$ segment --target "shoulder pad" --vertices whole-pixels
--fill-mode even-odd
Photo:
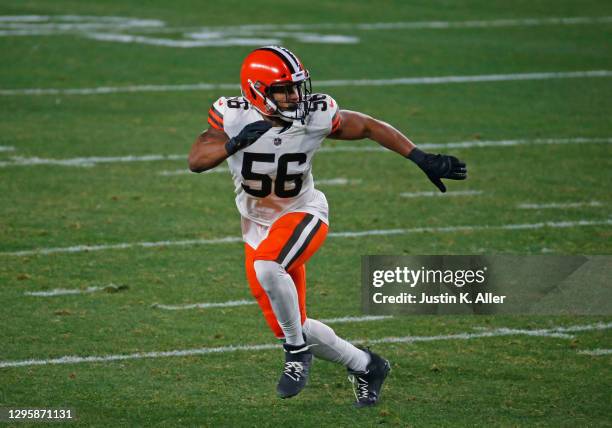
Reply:
[[[208,124],[215,129],[223,131],[224,129],[224,117],[227,107],[227,101],[225,97],[221,97],[213,103],[208,112]]]
[[[241,96],[237,96],[235,97],[227,98],[226,101],[226,108],[230,109],[245,110],[249,110],[251,107],[250,103],[243,97]]]
[[[208,124],[212,127],[219,130],[227,132],[228,126],[229,126],[236,121],[240,121],[241,116],[250,111],[251,106],[245,98],[240,96],[236,97],[221,97],[213,103],[208,113]]]
[[[311,95],[309,107],[309,114],[313,114],[321,116],[326,125],[328,126],[329,130],[328,135],[336,131],[340,125],[339,107],[336,101],[329,95],[316,93]]]

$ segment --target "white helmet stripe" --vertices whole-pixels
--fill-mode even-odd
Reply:
[[[264,49],[270,49],[276,52],[280,55],[290,64],[293,69],[291,72],[293,74],[301,70],[299,63],[296,58],[292,53],[285,49],[277,46],[265,46]]]
[[[281,47],[280,47],[281,49],[291,56],[297,65],[297,67],[296,71],[299,71],[303,69],[300,65],[300,62],[296,56],[289,50],[285,48]]]

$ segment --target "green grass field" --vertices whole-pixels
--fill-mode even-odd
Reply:
[[[417,144],[520,141],[514,144],[435,148],[467,161],[471,175],[466,182],[446,182],[450,191],[481,191],[471,196],[405,198],[400,193],[436,190],[417,167],[399,156],[385,151],[341,151],[345,148],[375,147],[375,142],[327,141],[314,162],[315,180],[345,178],[349,185],[320,185],[330,204],[331,232],[447,227],[451,230],[345,238],[332,236],[308,264],[308,313],[317,320],[360,316],[360,256],[371,254],[610,254],[612,249],[612,74],[612,3],[603,1],[429,2],[309,2],[292,6],[269,1],[204,3],[194,1],[104,2],[4,0],[0,6],[0,195],[0,340],[0,408],[75,408],[81,426],[513,426],[612,426],[612,367],[610,355],[591,356],[580,352],[612,348],[611,316],[421,316],[329,324],[343,337],[368,343],[389,337],[426,336],[432,341],[372,344],[372,348],[390,360],[393,367],[378,407],[357,411],[350,406],[354,398],[343,367],[316,360],[308,387],[294,400],[278,400],[274,390],[283,360],[279,349],[229,351],[226,347],[276,344],[256,305],[168,311],[155,306],[251,299],[244,273],[242,244],[201,241],[241,235],[229,173],[182,174],[193,139],[206,127],[207,108],[221,95],[238,95],[237,89],[143,91],[138,85],[237,84],[241,61],[254,46],[205,46],[189,48],[95,40],[92,33],[111,33],[167,40],[167,44],[197,40],[183,35],[205,27],[263,24],[304,24],[295,31],[271,26],[255,31],[244,27],[228,29],[226,36],[275,39],[298,54],[312,74],[314,91],[330,93],[343,108],[365,112],[395,125]],[[607,75],[493,81],[487,82],[317,87],[317,81],[584,72],[607,69]],[[91,16],[111,16],[164,21],[162,26],[141,28],[57,27],[61,24],[101,23]],[[58,364],[48,361],[66,356],[99,357],[190,350],[217,348],[220,352]],[[355,26],[317,26],[322,24],[433,22],[465,23],[444,28],[366,28]],[[462,339],[437,337],[505,328],[548,331],[540,336],[520,334]],[[354,43],[312,43],[294,33],[353,37]],[[39,297],[24,294],[57,289],[82,290],[101,287],[92,293]],[[598,324],[600,328],[568,333],[561,338],[550,334],[555,328]],[[69,94],[62,89],[124,88],[108,94]],[[520,209],[522,204],[579,204],[560,208]],[[76,158],[107,157],[87,166],[73,166]],[[167,156],[161,160],[119,161],[117,157]],[[24,89],[58,89],[57,93],[35,94]],[[127,286],[114,293],[103,290],[110,285]],[[528,229],[502,229],[509,225],[533,225]],[[176,245],[185,240],[201,240],[194,245]],[[549,18],[589,18],[554,22]],[[103,246],[85,252],[81,246]]]

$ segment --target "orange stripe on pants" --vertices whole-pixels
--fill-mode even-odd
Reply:
[[[300,212],[286,214],[273,223],[266,239],[262,241],[256,249],[245,243],[245,262],[246,274],[252,294],[255,298],[263,312],[266,321],[277,338],[282,339],[284,334],[277,321],[267,295],[258,280],[253,263],[257,260],[277,260],[291,240],[299,226],[310,215]],[[306,263],[322,245],[327,235],[328,227],[323,221],[312,235],[307,243],[305,242],[301,249],[303,251],[288,266],[287,272],[291,277],[296,287],[302,324],[306,319]]]

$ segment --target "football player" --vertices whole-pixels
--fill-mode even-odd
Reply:
[[[245,248],[246,275],[253,295],[262,309],[265,319],[276,337],[283,340],[285,363],[276,389],[281,398],[293,397],[306,385],[313,355],[346,366],[355,391],[357,407],[371,406],[378,402],[383,383],[390,369],[388,361],[367,349],[360,349],[341,338],[327,325],[306,315],[306,263],[324,242],[328,231],[328,206],[324,194],[315,188],[311,172],[313,156],[326,138],[352,140],[368,138],[414,162],[442,192],[446,191],[441,179],[463,180],[467,177],[466,165],[453,156],[429,154],[419,149],[405,136],[391,125],[358,112],[341,109],[330,95],[311,93],[310,75],[296,55],[283,47],[265,46],[252,51],[243,62],[240,76],[242,97],[218,98],[208,112],[208,129],[198,136],[189,153],[189,170],[199,173],[215,167],[227,159],[234,180]]]

